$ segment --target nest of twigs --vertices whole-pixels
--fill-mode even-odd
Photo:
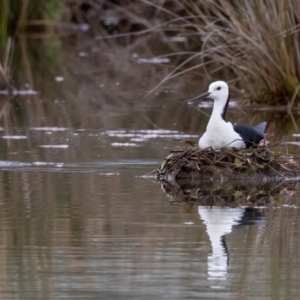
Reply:
[[[192,179],[196,180],[203,179],[249,179],[274,178],[294,178],[300,175],[300,167],[299,160],[293,156],[276,151],[272,151],[271,149],[264,147],[249,149],[243,149],[225,148],[217,151],[210,149],[200,150],[194,147],[185,150],[173,151],[167,156],[157,171],[156,170],[157,179],[170,181],[184,179]]]

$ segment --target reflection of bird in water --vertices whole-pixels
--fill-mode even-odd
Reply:
[[[239,207],[235,208],[225,207],[216,207],[198,206],[198,212],[200,217],[206,226],[206,228],[212,247],[212,253],[208,255],[208,272],[207,270],[209,280],[220,279],[226,279],[229,259],[229,255],[226,244],[225,235],[231,233],[233,229],[236,229],[243,226],[263,223],[263,214],[260,209],[252,208],[243,208]]]
[[[208,256],[208,279],[226,279],[227,271],[227,265],[228,255],[226,250],[224,238],[222,242],[222,237],[232,231],[232,226],[239,223],[238,222],[242,217],[244,210],[243,208],[215,207],[210,207],[198,206],[198,212],[200,217],[204,222],[212,247],[212,254]]]
[[[199,148],[204,149],[210,147],[214,149],[219,149],[223,147],[248,148],[254,145],[267,143],[264,139],[264,133],[267,123],[263,122],[254,127],[242,124],[232,123],[226,120],[226,114],[228,105],[230,98],[230,93],[228,85],[223,81],[217,81],[210,84],[208,91],[186,102],[188,102],[200,98],[210,98],[214,100],[213,110],[205,132],[199,141]]]
[[[232,229],[235,230],[243,227],[249,225],[264,225],[265,221],[264,216],[265,218],[264,211],[263,209],[262,209],[250,207],[246,207],[244,210],[242,217],[239,221],[237,225],[234,225]]]

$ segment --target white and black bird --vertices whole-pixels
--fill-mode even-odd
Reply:
[[[263,122],[253,127],[244,124],[232,123],[226,120],[226,116],[228,105],[230,98],[230,92],[227,83],[223,81],[217,81],[210,84],[207,92],[185,102],[189,102],[201,98],[210,98],[214,100],[213,110],[205,132],[199,140],[199,148],[204,149],[210,147],[216,150],[225,147],[244,148],[248,148],[254,145],[257,145],[264,141],[264,133],[267,123]]]

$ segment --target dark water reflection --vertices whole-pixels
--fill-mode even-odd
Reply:
[[[130,51],[122,54],[122,61],[117,59],[122,51],[116,47],[110,53],[108,45],[86,46],[88,57],[77,54],[83,50],[76,45],[71,49],[58,42],[43,41],[33,47],[36,56],[24,44],[19,50],[27,62],[26,68],[22,64],[16,80],[21,84],[28,83],[39,94],[3,99],[1,103],[0,160],[0,287],[1,299],[282,299],[298,299],[300,295],[299,279],[300,249],[299,193],[296,185],[270,186],[228,183],[220,186],[206,184],[204,190],[210,201],[198,201],[199,191],[189,188],[169,191],[142,177],[157,167],[169,150],[181,146],[184,139],[196,140],[199,132],[203,132],[207,119],[206,115],[193,108],[177,104],[190,93],[191,83],[172,82],[160,89],[159,94],[142,100],[146,91],[157,83],[168,71],[168,67],[138,64],[132,60]],[[232,108],[231,116],[253,124],[268,117],[273,129],[276,123],[267,113],[244,113]],[[282,123],[281,131],[271,131],[279,137],[286,131],[286,140],[297,142],[297,133],[289,123]],[[133,50],[141,56],[151,55],[139,46]],[[41,55],[44,46],[50,51],[45,57]],[[298,146],[290,146],[289,151],[298,153]],[[181,201],[188,191],[189,201]]]

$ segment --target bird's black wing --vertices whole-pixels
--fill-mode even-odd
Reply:
[[[245,143],[247,148],[251,147],[254,144],[259,144],[260,141],[264,139],[264,134],[258,131],[252,127],[247,125],[234,123],[233,126],[234,130],[241,136]]]

